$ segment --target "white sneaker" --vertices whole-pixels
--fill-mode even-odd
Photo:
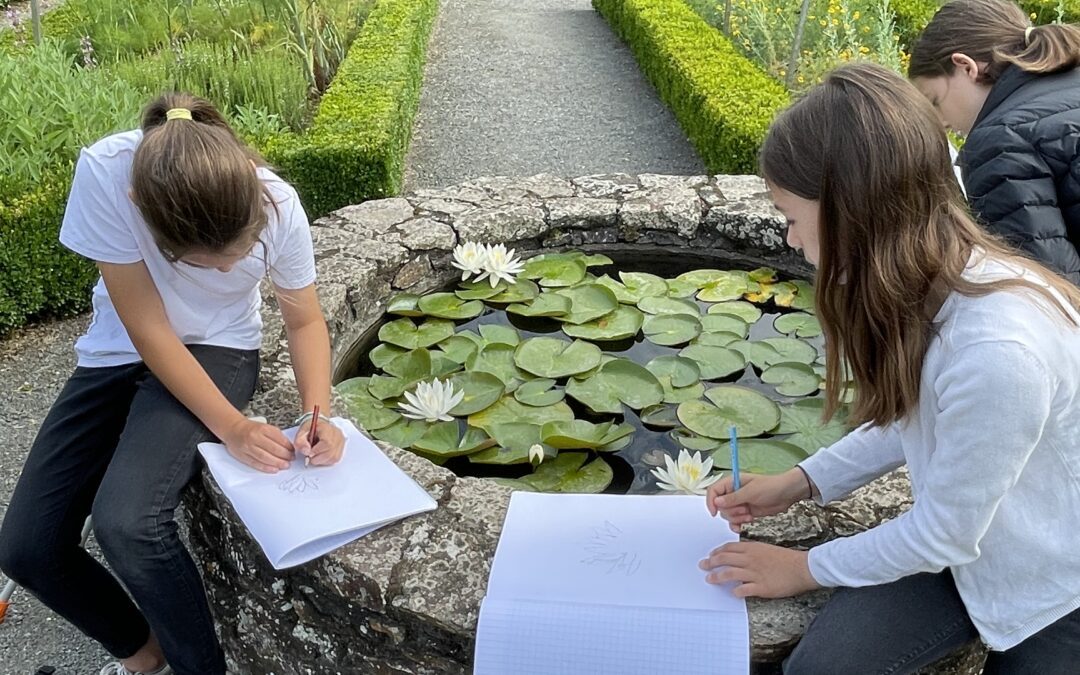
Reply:
[[[123,666],[120,662],[111,662],[102,668],[99,675],[173,675],[173,671],[167,664],[154,671],[146,672],[138,672],[130,671]]]

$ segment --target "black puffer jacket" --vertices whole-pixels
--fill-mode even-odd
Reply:
[[[959,162],[971,208],[990,230],[1004,237],[1017,247],[1080,285],[1080,157],[1080,69],[1049,75],[1033,75],[1011,65],[995,83],[960,153]]]

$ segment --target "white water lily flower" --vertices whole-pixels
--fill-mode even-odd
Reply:
[[[488,257],[488,249],[484,245],[473,242],[466,242],[455,247],[453,252],[454,260],[451,265],[462,270],[462,281],[466,281],[472,275],[477,275],[477,282],[485,276]]]
[[[448,412],[461,402],[465,394],[464,390],[456,392],[453,384],[448,380],[443,382],[437,378],[430,382],[419,382],[413,392],[405,392],[404,396],[408,402],[400,405],[403,416],[412,419],[430,422],[443,421],[452,421],[453,417]]]
[[[537,464],[541,463],[545,457],[543,446],[540,444],[533,444],[529,449],[528,454],[530,462],[535,462]]]
[[[477,281],[487,276],[493,289],[501,280],[505,280],[509,284],[515,284],[515,276],[524,269],[524,263],[518,259],[514,258],[515,250],[507,250],[504,244],[486,246],[486,259],[484,269],[485,274],[481,274]]]
[[[710,476],[713,466],[713,462],[711,457],[703,461],[700,452],[696,452],[692,455],[685,449],[681,449],[677,463],[669,456],[665,456],[666,469],[656,468],[651,471],[657,479],[657,484],[660,489],[694,495],[704,495],[707,488],[721,477],[722,473]]]

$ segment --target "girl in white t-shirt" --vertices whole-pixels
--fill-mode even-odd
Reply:
[[[906,80],[879,65],[861,64],[839,68],[773,122],[761,151],[761,169],[776,206],[788,220],[787,241],[816,266],[816,305],[827,349],[826,411],[838,409],[846,362],[856,388],[847,418],[859,428],[834,445],[821,449],[788,472],[773,476],[744,475],[737,491],[728,476],[710,488],[706,506],[738,529],[757,518],[779,513],[803,498],[829,503],[901,465],[908,467],[914,500],[911,510],[869,530],[799,551],[746,540],[719,548],[700,564],[712,583],[733,583],[736,596],[786,597],[824,586],[837,588],[784,666],[785,673],[844,675],[912,672],[980,637],[991,649],[984,673],[1077,673],[1080,656],[1080,290],[975,225],[953,178],[947,142],[929,102]]]
[[[95,261],[102,273],[93,293],[93,318],[76,345],[78,365],[40,428],[0,529],[0,569],[120,659],[102,669],[102,675],[146,674],[224,675],[225,666],[199,573],[178,536],[174,513],[184,487],[200,470],[196,444],[216,436],[238,460],[267,473],[284,469],[298,452],[315,465],[331,465],[340,459],[345,438],[326,418],[301,415],[298,440],[291,444],[278,427],[246,418],[241,412],[254,393],[259,367],[261,281],[268,273],[283,317],[299,393],[299,412],[330,409],[330,344],[314,285],[315,273],[309,225],[295,191],[262,164],[207,101],[184,94],[166,94],[144,110],[141,129],[106,137],[81,152],[59,238],[65,246]],[[80,528],[89,513],[105,559],[124,586],[79,546]],[[313,447],[306,441],[309,425],[316,424],[317,441]]]

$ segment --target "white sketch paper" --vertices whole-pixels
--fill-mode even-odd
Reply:
[[[305,466],[303,456],[297,456],[288,468],[275,474],[264,473],[244,465],[232,457],[220,443],[201,443],[199,449],[216,481],[275,569],[283,569],[309,561],[399,519],[436,508],[436,502],[348,420],[334,417],[333,422],[346,436],[345,452],[340,462],[330,467]],[[284,431],[291,441],[296,432],[295,428]]]
[[[745,675],[749,672],[749,628],[745,601],[734,596],[730,588],[708,584],[697,563],[716,547],[737,539],[723,520],[709,516],[702,497],[642,495],[558,495],[517,492],[513,495],[490,574],[488,589],[480,611],[475,658],[475,675],[508,673],[538,675],[601,673],[623,674],[686,673]]]

